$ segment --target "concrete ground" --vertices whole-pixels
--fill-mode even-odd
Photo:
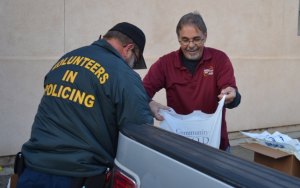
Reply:
[[[0,157],[0,188],[6,188],[8,181],[9,178],[13,172],[14,156],[4,156]]]
[[[231,149],[231,153],[236,156],[242,158],[246,160],[253,161],[254,161],[254,152],[250,150],[244,148],[240,146],[232,146]]]

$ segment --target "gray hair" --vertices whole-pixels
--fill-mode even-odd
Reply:
[[[103,37],[103,38],[108,39],[115,38],[119,40],[122,44],[123,45],[129,44],[130,43],[134,44],[134,43],[130,38],[118,31],[108,31]]]
[[[189,13],[183,16],[182,16],[177,25],[176,30],[177,36],[179,36],[179,31],[181,30],[184,25],[193,25],[197,27],[198,29],[204,33],[207,33],[207,29],[204,21],[202,17],[198,11],[194,11],[194,12]]]

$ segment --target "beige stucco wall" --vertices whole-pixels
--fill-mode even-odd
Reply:
[[[244,130],[289,125],[300,124],[300,100],[298,96],[300,92],[300,38],[297,34],[299,0],[253,0],[249,1],[231,0],[188,0],[184,1],[178,0],[171,1],[153,0],[128,0],[110,1],[88,0],[21,0],[0,0],[0,109],[0,156],[14,154],[29,137],[32,122],[43,91],[43,78],[52,65],[63,53],[84,45],[88,45],[115,24],[122,21],[131,22],[139,26],[144,30],[147,37],[145,56],[148,65],[152,64],[158,57],[179,47],[176,37],[175,28],[180,17],[189,11],[197,10],[204,16],[208,29],[208,39],[206,45],[220,49],[226,52],[231,59],[235,70],[237,82],[242,96],[242,103],[238,108],[228,111],[227,115],[229,131]],[[163,90],[155,97],[159,102],[166,103]],[[142,77],[145,75],[146,71],[138,71]]]

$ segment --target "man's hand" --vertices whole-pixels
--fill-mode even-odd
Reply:
[[[151,111],[156,120],[161,121],[165,120],[164,119],[163,116],[160,115],[159,112],[160,109],[168,110],[170,108],[168,107],[163,105],[152,100],[149,104]]]
[[[221,100],[224,95],[226,95],[225,102],[225,104],[228,104],[232,102],[236,96],[236,89],[232,87],[228,87],[222,90],[221,91],[220,95],[218,95],[218,98]]]

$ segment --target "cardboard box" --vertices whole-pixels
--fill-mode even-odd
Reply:
[[[287,173],[287,174],[292,176],[299,177],[300,179],[300,161],[292,154],[287,153],[277,149],[273,149],[257,143],[247,143],[245,144],[241,144],[242,147],[250,150],[254,151],[254,161],[256,162],[264,165],[278,170]]]

